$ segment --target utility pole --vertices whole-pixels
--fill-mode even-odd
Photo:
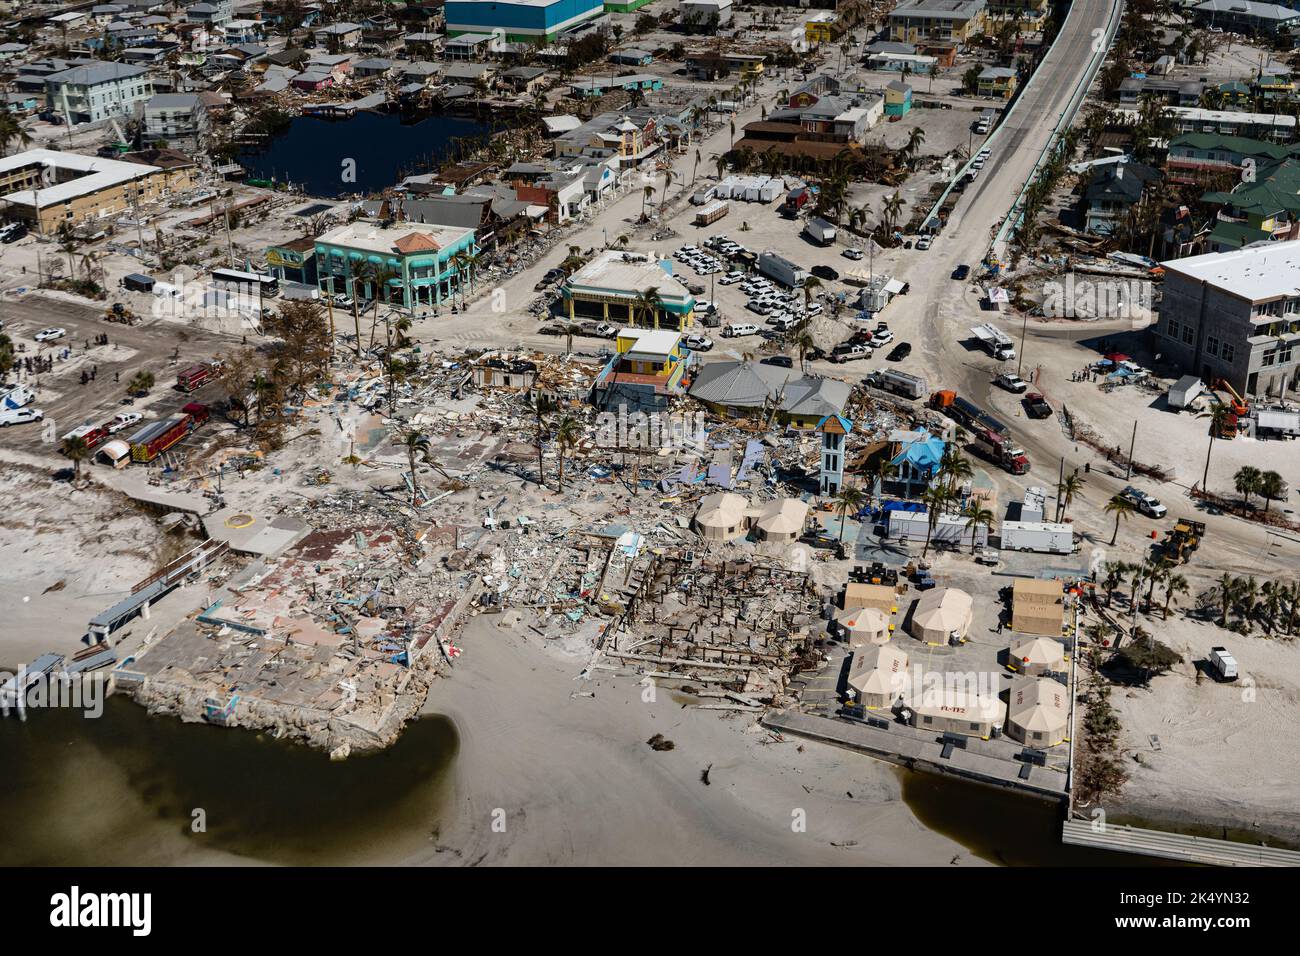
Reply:
[[[1132,436],[1125,477],[1126,481],[1130,479],[1132,473],[1136,434],[1137,428],[1137,423],[1135,419],[1133,429]]]
[[[1060,466],[1058,475],[1058,479],[1056,507],[1056,523],[1060,523],[1062,508],[1062,490],[1064,470],[1064,455],[1060,460]]]
[[[1019,379],[1023,364],[1024,351],[1027,329],[1028,312],[1026,312],[1023,319],[1022,328],[1022,333],[1018,355],[1018,361],[1016,374]]]

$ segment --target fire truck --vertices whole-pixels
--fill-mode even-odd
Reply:
[[[221,370],[221,362],[199,363],[186,368],[177,374],[176,387],[184,392],[191,392],[201,387],[213,378]]]
[[[135,433],[129,440],[132,461],[148,463],[175,445],[208,420],[209,414],[207,406],[199,403],[190,403],[184,406],[180,415],[150,423]]]

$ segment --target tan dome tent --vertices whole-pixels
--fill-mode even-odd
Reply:
[[[748,502],[743,496],[728,492],[718,492],[709,495],[702,499],[694,521],[695,529],[704,539],[712,541],[729,541],[746,536],[748,528],[747,516],[749,509]]]
[[[802,534],[809,508],[807,504],[797,499],[785,498],[772,501],[763,506],[755,522],[760,540],[773,541],[793,541]]]
[[[1020,676],[1013,679],[1009,692],[1007,732],[1010,737],[1033,748],[1052,747],[1067,738],[1069,723],[1068,688],[1054,680],[1040,677]]]
[[[961,590],[952,588],[930,590],[919,599],[912,614],[910,632],[916,638],[929,644],[946,645],[954,638],[961,640],[966,638],[973,616],[973,603],[970,595]]]
[[[836,614],[835,619],[841,636],[849,641],[850,647],[855,649],[874,645],[878,646],[888,643],[891,637],[889,615],[876,608],[856,608],[845,611],[841,611]]]
[[[994,728],[1002,726],[1006,719],[1007,705],[997,697],[959,686],[939,686],[931,688],[923,685],[919,688],[912,688],[910,694],[905,695],[905,704],[910,712],[909,721],[913,726],[938,733],[950,732],[986,738],[990,737]]]
[[[869,646],[855,653],[847,683],[856,693],[856,702],[870,709],[889,708],[906,690],[907,681],[908,656],[905,651],[892,646]]]
[[[1053,671],[1062,671],[1065,667],[1065,659],[1064,648],[1060,642],[1043,637],[1039,637],[1011,646],[1008,653],[1008,665],[1013,669],[1030,676],[1041,676]]]

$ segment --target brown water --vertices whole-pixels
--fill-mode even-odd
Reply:
[[[293,864],[366,862],[382,851],[386,858],[431,846],[451,789],[449,769],[459,746],[451,720],[435,716],[412,723],[394,746],[383,752],[332,763],[324,753],[248,731],[184,723],[169,717],[153,717],[124,697],[111,697],[100,719],[86,719],[70,708],[30,712],[27,722],[0,719],[0,830],[0,865],[96,865],[186,861],[196,850],[221,851],[256,861]],[[193,831],[194,810],[202,809],[207,832]]]

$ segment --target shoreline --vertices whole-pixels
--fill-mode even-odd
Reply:
[[[948,865],[990,865],[956,842],[924,827],[901,799],[901,786],[891,766],[789,738],[779,742],[747,715],[735,719],[689,708],[689,695],[643,685],[633,679],[596,670],[593,680],[577,681],[586,659],[561,655],[524,636],[526,625],[498,628],[499,616],[479,616],[468,622],[462,636],[465,650],[449,680],[438,681],[422,713],[443,715],[455,723],[460,747],[450,772],[454,794],[434,848],[399,861],[407,864],[614,865]],[[656,733],[673,742],[673,749],[659,752],[646,743]]]

